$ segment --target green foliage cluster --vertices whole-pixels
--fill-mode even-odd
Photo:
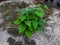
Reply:
[[[37,32],[35,31],[39,30],[43,32],[44,32],[44,27],[43,27],[45,23],[46,25],[46,22],[44,18],[45,12],[45,10],[49,10],[48,9],[47,5],[43,5],[39,4],[37,5],[35,6],[37,7],[30,7],[18,10],[19,13],[20,11],[20,15],[19,15],[17,20],[14,21],[14,24],[19,25],[19,34],[22,33],[24,33],[28,38],[32,36],[32,33]]]

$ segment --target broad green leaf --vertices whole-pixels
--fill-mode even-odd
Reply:
[[[17,19],[17,21],[16,19],[13,23],[17,25],[18,25],[22,22],[21,21]]]
[[[45,28],[44,30],[43,26],[39,26],[38,29],[39,30],[43,32],[45,32]]]
[[[36,7],[40,8],[42,5],[40,4],[39,3]]]
[[[50,10],[49,9],[47,5],[44,5],[44,7],[46,10]]]
[[[30,27],[31,27],[31,21],[27,20],[23,21],[26,22],[24,23]]]
[[[40,8],[35,8],[37,12],[38,11],[42,11],[44,9]]]
[[[35,32],[36,31],[32,26],[30,27],[29,28],[29,29],[31,32]]]
[[[44,19],[40,19],[41,22],[45,24],[46,24],[46,20]]]
[[[35,19],[35,21],[32,21],[32,26],[33,24],[34,29],[36,29],[38,25],[38,23]]]
[[[28,21],[30,18],[29,14],[26,18],[27,18]]]
[[[25,34],[29,39],[32,35],[32,32],[30,30],[26,30],[25,33]]]
[[[44,19],[40,19],[38,23],[40,23],[38,24],[42,26],[47,23],[46,22]]]
[[[19,30],[19,34],[24,32],[26,28],[26,26],[24,25],[20,25]]]
[[[19,12],[22,14],[26,14],[27,13],[26,9],[21,9],[19,10],[16,11]]]
[[[38,10],[34,12],[37,13],[35,14],[41,18],[45,17],[44,16],[44,11],[40,11]]]
[[[31,14],[30,19],[34,20],[38,20],[37,19],[36,15],[32,15]]]
[[[21,15],[20,17],[19,15],[19,19],[22,21],[23,21],[27,18],[26,17],[25,15]]]
[[[29,6],[28,11],[32,11],[31,12],[35,10],[35,8],[34,7],[30,7]]]

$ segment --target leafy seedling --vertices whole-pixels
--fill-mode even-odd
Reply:
[[[43,26],[47,23],[46,22],[44,18],[45,12],[43,8],[42,9],[42,5],[47,11],[48,9],[49,8],[45,5],[38,4],[36,7],[30,7],[19,10],[16,11],[20,12],[20,15],[19,15],[17,20],[14,21],[14,24],[19,25],[19,34],[24,33],[29,39],[32,35],[32,33],[36,32],[38,30],[42,31],[43,33],[45,30]]]

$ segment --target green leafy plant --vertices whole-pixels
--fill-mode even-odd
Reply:
[[[19,25],[19,34],[22,33],[24,33],[28,38],[32,36],[32,33],[37,32],[35,31],[39,30],[43,32],[45,31],[43,26],[45,26],[43,25],[47,23],[46,22],[44,18],[45,12],[45,10],[48,10],[48,7],[45,5],[38,4],[38,5],[35,6],[37,7],[30,7],[18,10],[19,13],[20,11],[20,15],[19,15],[17,20],[14,21],[14,24]]]

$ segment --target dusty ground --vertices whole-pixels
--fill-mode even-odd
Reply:
[[[12,20],[11,16],[14,17],[16,12],[14,12],[16,9],[19,9],[21,7],[17,6],[14,8],[14,6],[10,8],[7,8],[7,10],[14,8],[13,10],[14,10],[14,11],[12,11],[12,12],[14,12],[13,14],[11,14],[11,11],[9,11],[9,13],[6,14],[6,12],[5,11],[6,11],[6,7],[4,11],[4,7],[1,13],[1,8],[0,8],[0,24],[2,25],[0,26],[0,45],[60,45],[60,9],[57,9],[57,8],[53,8],[53,11],[52,11],[53,13],[52,14],[49,14],[49,17],[47,18],[47,23],[48,25],[45,27],[46,32],[45,33],[42,33],[43,32],[37,31],[37,33],[32,35],[32,37],[30,39],[27,39],[23,35],[18,35],[18,33],[15,32],[18,32],[17,29],[7,29],[7,28],[4,28],[5,26],[8,26],[6,25],[4,26],[3,24],[11,24],[11,20]],[[5,15],[8,15],[8,18]],[[13,5],[17,5],[14,3]],[[7,22],[5,21],[6,18]],[[11,20],[8,19],[11,19]],[[2,12],[4,12],[2,13]],[[1,5],[0,5],[1,6]],[[9,7],[9,6],[8,7]],[[4,14],[5,14],[5,15]],[[9,16],[10,16],[10,17]],[[3,25],[3,26],[2,26]],[[9,28],[9,27],[8,28]],[[14,31],[13,31],[14,30]]]

